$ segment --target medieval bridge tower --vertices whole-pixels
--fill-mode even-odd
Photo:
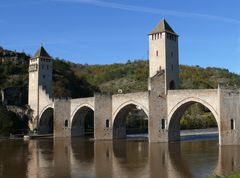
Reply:
[[[148,120],[148,138],[149,142],[167,142],[180,140],[180,120],[186,110],[194,103],[198,103],[209,109],[216,120],[218,126],[219,140],[219,144],[224,145],[240,144],[240,90],[236,88],[232,89],[220,86],[216,89],[182,90],[178,89],[179,83],[179,64],[178,41],[178,36],[164,18],[154,29],[149,35],[149,74],[148,91],[142,92],[110,95],[112,94],[95,93],[94,97],[62,100],[63,99],[52,99],[52,59],[42,46],[29,62],[29,104],[33,111],[33,117],[30,126],[32,130],[36,129],[40,134],[53,133],[54,137],[84,136],[84,125],[88,112],[94,112],[94,137],[96,140],[126,138],[126,116],[132,109],[138,109],[145,113]]]
[[[41,46],[34,56],[30,59],[29,64],[29,92],[28,103],[33,111],[33,116],[32,120],[29,125],[30,125],[30,129],[37,129],[40,124],[40,118],[42,114],[42,111],[44,108],[52,105],[52,75],[53,71],[52,66],[52,59],[45,49]],[[50,123],[47,124],[51,124],[51,121]]]
[[[159,73],[163,71],[165,76],[164,80],[165,88],[165,92],[166,94],[168,89],[176,89],[179,83],[179,71],[178,40],[178,36],[166,21],[164,18],[154,29],[149,35],[149,78],[151,78],[155,76]],[[151,90],[151,88],[148,89]]]

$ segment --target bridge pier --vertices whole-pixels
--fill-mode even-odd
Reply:
[[[219,90],[219,115],[220,119],[219,138],[220,145],[240,145],[240,121],[239,123],[240,117],[240,94],[239,96],[240,90],[238,89],[233,90],[221,88],[217,89]]]
[[[95,99],[94,103],[95,107],[94,116],[94,138],[97,140],[110,140],[113,138],[112,129],[112,95],[109,94],[95,93]]]
[[[165,91],[165,76],[162,70],[158,74],[153,77],[148,80],[150,80],[150,84],[149,99],[149,142],[168,142],[168,131],[166,130],[167,120],[167,99]]]
[[[71,105],[70,100],[54,100],[54,137],[70,137],[71,135],[70,125],[70,121]]]

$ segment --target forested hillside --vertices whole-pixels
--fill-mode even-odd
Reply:
[[[87,65],[77,64],[59,59],[55,59],[53,62],[53,93],[55,97],[69,97],[73,98],[82,97],[93,96],[94,92],[104,92],[117,93],[118,89],[122,89],[123,93],[143,91],[147,91],[148,69],[148,60],[129,60],[124,64],[94,65]],[[212,67],[204,68],[197,66],[180,65],[180,89],[204,89],[217,88],[218,83],[240,87],[240,76],[225,69]],[[13,52],[0,48],[0,89],[11,87],[15,87],[18,88],[24,101],[23,104],[27,104],[28,86],[28,61],[30,57],[26,54]],[[191,128],[202,128],[216,126],[216,122],[210,112],[205,108],[196,104],[187,110],[181,121],[182,125],[182,128],[186,129]]]
[[[98,65],[89,65],[71,64],[71,67],[77,77],[84,78],[91,84],[95,86],[98,86],[101,91],[116,93],[118,89],[122,89],[126,93],[128,92],[145,91],[147,90],[148,70],[148,60],[137,60],[133,61],[129,61],[125,64]],[[204,68],[197,66],[192,66],[180,65],[180,89],[206,89],[217,88],[218,83],[234,86],[240,86],[240,79],[239,75],[230,72],[226,69],[210,67]]]
[[[119,64],[97,65],[87,65],[77,64],[59,59],[55,59],[53,62],[53,66],[54,96],[58,97],[63,96],[74,97],[92,96],[94,91],[102,91],[106,92],[117,93],[118,89],[122,89],[124,93],[130,92],[145,91],[147,90],[148,70],[148,60],[129,60],[125,63]],[[204,68],[197,66],[180,65],[180,89],[200,89],[217,88],[218,83],[235,86],[240,86],[240,76],[225,69],[212,67]],[[22,91],[27,90],[28,84],[28,61],[30,57],[24,53],[11,52],[11,51],[0,48],[0,89],[3,89],[7,87],[19,87]],[[16,65],[16,61],[7,60],[7,56],[10,60],[15,55],[19,61]],[[2,62],[1,58],[6,59]]]

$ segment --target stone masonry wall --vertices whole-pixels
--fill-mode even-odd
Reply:
[[[113,139],[112,138],[112,96],[108,94],[96,93],[95,94],[95,103],[94,122],[94,138],[97,140]],[[106,127],[106,121],[109,120],[109,127]]]
[[[71,136],[70,125],[70,109],[71,105],[70,104],[70,100],[55,100],[54,103],[54,137],[69,137]]]
[[[162,119],[164,119],[164,123],[166,128],[167,111],[167,98],[165,92],[165,81],[164,83],[165,78],[164,71],[161,71],[161,73],[159,73],[155,76],[150,79],[151,90],[149,92],[149,142],[167,142],[168,140],[168,134],[166,129],[162,129]]]
[[[220,132],[221,137],[220,138],[220,144],[223,145],[239,145],[240,143],[240,94],[239,96],[240,90],[238,89],[234,90],[226,89],[221,89],[220,87],[219,91],[220,103],[220,121],[221,125]]]

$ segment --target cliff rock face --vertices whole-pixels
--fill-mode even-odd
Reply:
[[[16,64],[27,64],[28,62],[29,56],[27,55],[23,52],[19,53],[19,52],[7,50],[0,46],[0,63],[11,62],[12,62]]]

